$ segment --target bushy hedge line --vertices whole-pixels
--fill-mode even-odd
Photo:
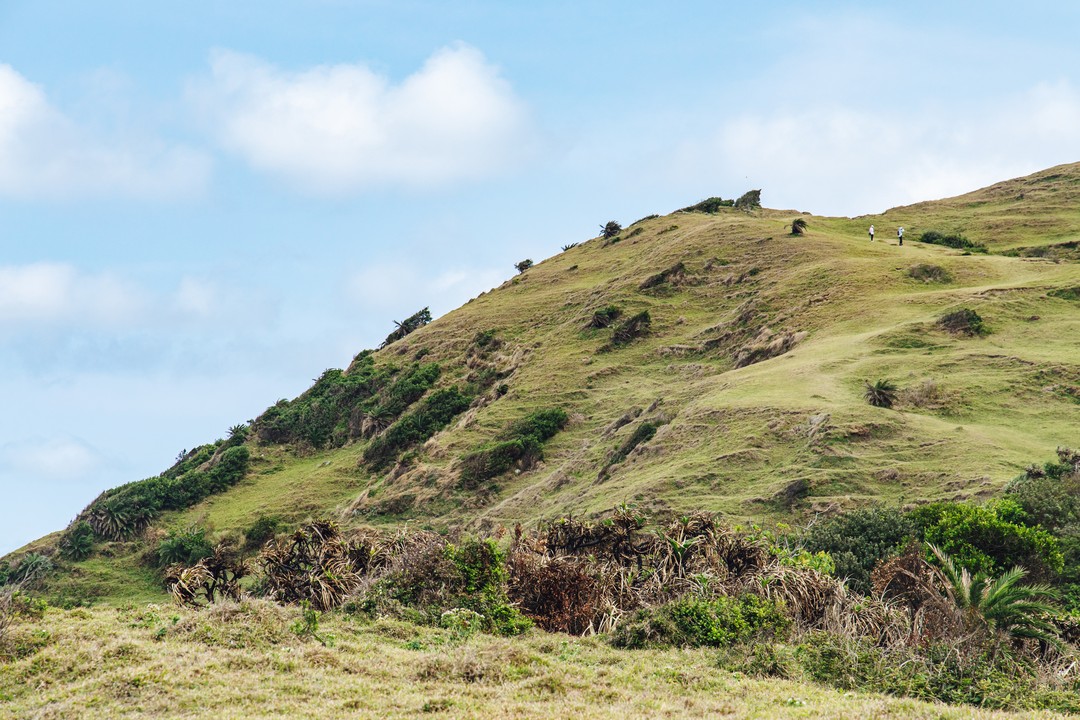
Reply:
[[[919,238],[919,241],[924,243],[933,244],[980,253],[985,253],[989,251],[984,244],[975,242],[969,240],[961,234],[951,234],[947,235],[940,232],[931,230],[923,233]]]
[[[406,448],[424,441],[446,426],[454,417],[468,408],[472,400],[472,396],[461,391],[457,386],[437,390],[420,402],[418,407],[402,417],[392,425],[382,434],[374,438],[364,451],[364,460],[375,469],[384,467]]]
[[[639,648],[680,646],[685,647],[722,647],[764,636],[782,636],[790,624],[777,603],[754,595],[743,595],[737,598],[719,597],[709,600],[688,595],[659,607],[639,610],[631,620],[620,623],[610,641],[617,647],[635,649]]]
[[[260,441],[274,444],[304,442],[316,448],[341,446],[360,432],[353,419],[360,413],[392,421],[433,386],[441,373],[437,363],[415,364],[401,370],[392,366],[376,367],[370,352],[359,355],[347,372],[335,368],[325,371],[310,389],[292,401],[282,400],[268,409],[255,421],[253,429]]]
[[[527,468],[542,458],[542,448],[544,443],[560,431],[565,425],[568,419],[566,412],[560,408],[549,408],[536,411],[524,418],[508,425],[494,440],[461,457],[461,478],[466,485],[472,485],[502,474],[517,464]]]
[[[184,509],[234,485],[247,473],[251,453],[244,445],[226,448],[212,457],[212,463],[205,469],[193,468],[182,474],[166,474],[130,483],[104,492],[82,512],[68,532],[72,534],[80,532],[80,521],[87,521],[98,539],[116,540],[132,536],[143,529],[163,511]],[[204,451],[201,447],[193,456],[201,457]]]

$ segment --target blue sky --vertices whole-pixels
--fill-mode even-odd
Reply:
[[[1080,158],[1080,6],[1066,2],[989,3],[931,2],[470,2],[374,1],[175,3],[0,0],[0,398],[0,554],[64,525],[102,489],[158,473],[183,449],[214,439],[282,397],[296,396],[327,367],[343,367],[359,350],[377,345],[401,318],[426,305],[438,316],[512,275],[516,260],[548,258],[563,244],[592,237],[602,222],[665,213],[712,195],[731,197],[761,187],[766,206],[851,216],[957,193]]]

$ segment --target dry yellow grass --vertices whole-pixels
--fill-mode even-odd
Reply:
[[[534,633],[510,641],[483,635],[463,638],[446,631],[387,621],[369,623],[340,614],[324,617],[318,629],[330,646],[293,632],[301,611],[254,600],[197,611],[166,605],[49,611],[43,619],[16,625],[0,671],[0,718],[103,718],[358,718],[578,718],[582,720],[650,718],[1052,718],[1052,713],[1009,714],[834,690],[810,684],[747,678],[718,668],[716,650],[619,651],[598,639]]]

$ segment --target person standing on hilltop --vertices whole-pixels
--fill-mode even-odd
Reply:
[[[898,239],[898,243],[901,247],[903,244],[903,239],[904,229],[901,225],[897,231]]]
[[[871,242],[874,240],[875,229],[873,224],[869,228],[869,238]]]

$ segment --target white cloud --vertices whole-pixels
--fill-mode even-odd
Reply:
[[[434,184],[489,175],[500,170],[520,154],[525,137],[523,108],[509,85],[480,52],[463,44],[434,53],[420,70],[396,85],[362,64],[328,65],[297,72],[284,71],[258,58],[222,50],[212,55],[210,80],[192,87],[191,98],[199,105],[225,148],[241,156],[254,167],[276,175],[307,191],[323,194],[340,194],[383,183],[409,186]]]
[[[93,275],[79,272],[71,265],[59,263],[36,263],[22,266],[0,266],[0,325],[34,325],[73,322],[88,323],[98,326],[112,326],[126,323],[138,316],[144,304],[139,291],[109,274]]]
[[[61,198],[75,196],[99,197],[116,195],[143,198],[168,198],[200,191],[208,179],[210,163],[204,154],[180,146],[171,146],[155,140],[113,140],[96,136],[50,104],[43,90],[23,77],[9,65],[0,64],[0,194],[18,198]]]
[[[347,281],[344,294],[349,301],[366,309],[410,314],[417,309],[414,305],[429,304],[435,314],[452,310],[472,298],[502,283],[511,274],[491,268],[454,267],[437,272],[398,263],[385,263],[368,266],[352,274]]]
[[[903,204],[964,193],[992,183],[1080,158],[1080,93],[1068,83],[1041,84],[992,106],[937,103],[933,106],[903,108],[903,112],[869,110],[841,104],[745,114],[721,123],[712,135],[686,140],[672,152],[668,173],[683,180],[696,177],[705,183],[710,176],[745,177],[749,186],[762,188],[766,205],[835,214],[864,214]]]
[[[77,438],[58,438],[26,440],[0,446],[0,474],[16,477],[56,480],[75,480],[93,474],[102,468],[106,463],[99,451]]]

